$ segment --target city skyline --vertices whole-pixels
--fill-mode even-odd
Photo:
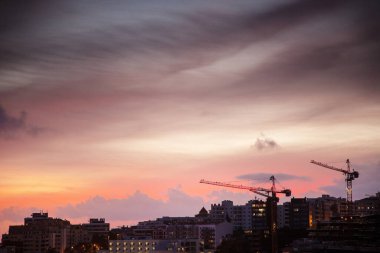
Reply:
[[[111,2],[94,1],[91,5],[76,1],[48,1],[20,4],[9,1],[1,4],[0,58],[0,232],[5,233],[8,226],[38,210],[44,210],[57,217],[65,217],[79,223],[91,217],[104,217],[114,226],[167,215],[178,216],[194,215],[200,207],[228,199],[241,204],[254,197],[251,193],[198,184],[200,179],[239,183],[267,187],[272,174],[297,197],[314,197],[326,194],[345,198],[344,175],[310,164],[312,159],[344,168],[346,158],[350,159],[354,168],[361,176],[353,182],[353,199],[359,199],[379,191],[380,149],[379,29],[378,2],[334,1],[244,1],[192,2],[165,1]]]

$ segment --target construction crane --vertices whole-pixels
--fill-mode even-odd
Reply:
[[[247,190],[259,195],[267,198],[267,201],[270,205],[270,223],[271,239],[272,253],[278,253],[277,230],[277,203],[279,200],[276,193],[281,193],[286,195],[287,197],[291,196],[291,190],[289,189],[277,190],[275,184],[275,178],[273,175],[269,178],[272,182],[272,185],[270,189],[259,187],[253,187],[241,185],[237,185],[228,183],[218,182],[214,181],[200,180],[200,183],[214,185],[224,187]]]
[[[351,167],[349,159],[346,160],[347,168],[347,169],[336,168],[336,167],[323,163],[315,161],[316,160],[311,160],[311,163],[327,168],[333,170],[343,173],[346,177],[345,181],[346,181],[347,186],[346,188],[347,198],[347,202],[351,204],[352,202],[352,182],[354,179],[359,177],[359,172],[354,170],[351,171]]]

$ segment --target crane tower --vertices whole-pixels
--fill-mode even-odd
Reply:
[[[347,202],[350,204],[352,203],[352,182],[354,179],[359,177],[359,172],[354,170],[351,171],[351,167],[349,159],[346,160],[347,168],[347,169],[336,168],[336,167],[323,163],[315,161],[316,160],[311,160],[311,163],[327,168],[333,170],[343,173],[346,177],[345,179],[346,183]]]
[[[291,196],[291,190],[289,189],[277,190],[275,184],[275,177],[271,175],[270,180],[272,181],[272,185],[270,189],[259,187],[253,187],[241,185],[237,185],[233,184],[214,181],[200,180],[200,183],[213,185],[232,188],[239,189],[247,190],[259,195],[267,198],[267,201],[270,205],[270,225],[271,239],[272,253],[278,253],[277,230],[277,203],[279,200],[277,193],[285,194],[285,196]]]

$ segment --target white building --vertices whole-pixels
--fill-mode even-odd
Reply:
[[[127,240],[111,240],[109,243],[109,252],[112,253],[155,253],[178,252],[201,253],[200,248],[201,244],[200,240],[196,239],[172,240],[163,240],[141,239],[129,239]]]

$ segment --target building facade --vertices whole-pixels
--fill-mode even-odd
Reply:
[[[160,240],[146,239],[143,238],[139,239],[114,240],[110,240],[109,245],[109,253],[157,253],[182,252],[197,253],[204,252],[201,249],[201,244],[200,240],[195,239],[175,240]]]
[[[20,251],[24,253],[42,253],[47,252],[50,250],[54,250],[57,252],[63,253],[65,249],[69,246],[70,222],[65,220],[48,217],[48,213],[39,212],[41,213],[33,213],[31,216],[24,219],[24,225],[16,226],[9,226],[9,234],[2,238],[4,242],[9,245],[12,245],[16,247],[16,251]]]

